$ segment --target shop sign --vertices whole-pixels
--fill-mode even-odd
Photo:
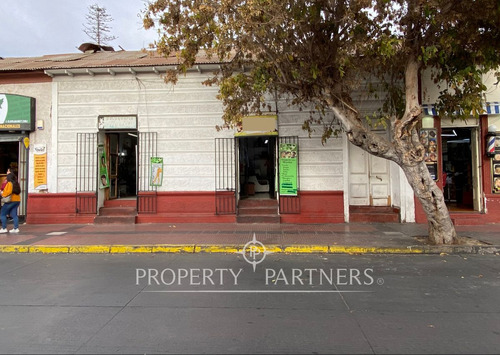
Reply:
[[[0,131],[35,131],[35,98],[17,95],[5,94],[0,94]]]
[[[500,139],[496,139],[495,142],[495,153],[492,160],[493,184],[493,192],[496,193],[500,193]]]
[[[235,136],[239,137],[244,136],[275,135],[278,135],[278,126],[277,115],[262,115],[260,116],[247,116],[243,117],[240,125],[238,125],[237,130]]]
[[[33,148],[34,148],[34,190],[47,190],[47,150],[45,144],[35,144]]]
[[[150,185],[153,186],[160,186],[162,185],[163,175],[163,158],[159,157],[151,157],[151,170],[150,174],[151,180]]]
[[[438,158],[437,129],[420,129],[420,140],[425,149],[425,162],[431,176],[433,180],[438,180],[439,175],[438,172],[438,164],[437,166]]]
[[[280,195],[285,196],[297,196],[298,184],[298,148],[297,144],[283,143],[279,145],[279,191]]]
[[[102,144],[99,144],[98,148],[99,164],[99,187],[100,189],[104,189],[109,187],[109,177],[107,164],[106,153]]]
[[[137,115],[112,115],[108,116],[100,115],[98,118],[98,129],[106,129],[110,130],[117,129],[124,129],[137,130]]]

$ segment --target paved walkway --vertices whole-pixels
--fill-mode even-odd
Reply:
[[[180,252],[240,252],[246,244],[254,240],[263,244],[266,249],[275,252],[296,253],[309,253],[313,252],[334,253],[449,253],[457,252],[487,253],[500,252],[500,225],[458,226],[457,232],[467,244],[450,246],[434,246],[426,244],[427,226],[415,224],[392,224],[376,223],[371,224],[351,223],[347,224],[321,224],[307,225],[285,224],[147,224],[125,225],[114,224],[80,225],[21,225],[19,234],[0,234],[0,252],[75,253],[123,253]]]

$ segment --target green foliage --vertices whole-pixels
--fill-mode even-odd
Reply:
[[[225,106],[224,126],[230,127],[239,123],[243,115],[263,110],[265,93],[272,93],[273,98],[287,98],[291,104],[304,105],[312,103],[318,108],[316,122],[325,124],[324,139],[334,135],[335,129],[322,119],[325,109],[335,107],[345,114],[343,125],[355,126],[365,118],[355,106],[353,93],[360,90],[360,82],[367,80],[376,81],[386,94],[381,96],[379,89],[365,91],[385,100],[380,110],[369,118],[372,124],[386,126],[404,118],[405,122],[414,128],[414,116],[409,122],[409,97],[415,97],[418,90],[416,78],[409,86],[402,82],[409,63],[415,64],[419,70],[434,69],[434,80],[443,86],[437,106],[442,114],[451,115],[461,112],[457,117],[464,118],[472,113],[480,113],[481,94],[485,89],[480,77],[486,72],[497,69],[500,63],[500,6],[497,1],[485,0],[454,1],[448,0],[218,0],[158,0],[150,3],[144,13],[144,24],[146,28],[156,27],[161,35],[155,45],[158,51],[166,55],[177,53],[181,62],[176,74],[184,72],[195,63],[197,56],[202,50],[224,64],[207,83],[220,86],[219,98]],[[310,132],[314,122],[306,121],[302,127]],[[168,75],[168,80],[175,81],[175,75]]]

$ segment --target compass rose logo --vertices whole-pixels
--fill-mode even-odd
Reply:
[[[261,242],[256,239],[255,232],[251,241],[247,242],[241,251],[236,253],[242,255],[245,260],[246,261],[253,266],[253,270],[255,273],[257,264],[263,262],[267,254],[272,254],[272,252],[266,250],[265,246]]]

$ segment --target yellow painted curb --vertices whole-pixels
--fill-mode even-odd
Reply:
[[[117,253],[121,254],[128,253],[152,253],[152,248],[153,250],[154,245],[147,246],[133,245],[114,245],[110,246],[110,253]]]
[[[413,248],[409,248],[387,247],[371,247],[349,246],[329,246],[329,253],[356,254],[421,254],[426,251],[422,248],[415,247]]]
[[[266,245],[265,247],[265,251],[269,253],[282,253],[284,251],[282,247],[275,245]]]
[[[155,245],[154,247],[153,245],[151,252],[154,253],[194,253],[195,251],[195,246],[193,245]]]
[[[212,245],[198,245],[194,248],[196,253],[200,252],[209,253],[235,253],[244,248],[240,247],[232,246]]]
[[[240,253],[245,249],[243,245],[239,246],[231,245],[210,245],[167,244],[163,245],[78,245],[74,246],[54,245],[0,245],[0,253],[16,253],[69,254],[105,254],[109,253],[116,254],[140,253]],[[265,251],[269,253],[314,253],[337,254],[420,254],[434,252],[423,247],[376,247],[344,246],[332,245],[328,246],[320,245],[291,245],[283,247],[276,245],[265,246]]]
[[[47,254],[64,253],[68,253],[69,251],[69,247],[67,246],[47,245],[43,246],[44,245],[36,246],[29,246],[29,253],[40,253]]]
[[[29,246],[23,245],[0,245],[0,252],[3,253],[28,253],[29,251]]]
[[[286,246],[283,251],[286,253],[327,253],[329,252],[329,248],[328,246],[316,245],[294,245],[290,246]]]
[[[105,254],[110,253],[110,246],[102,245],[79,245],[77,246],[73,246],[69,247],[69,253],[82,254],[88,253],[97,254],[97,253],[101,254]]]

